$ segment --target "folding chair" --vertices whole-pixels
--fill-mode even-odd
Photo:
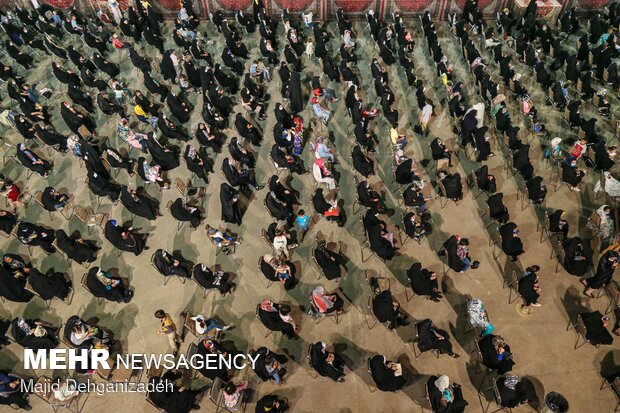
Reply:
[[[258,260],[258,268],[262,275],[262,264],[264,261],[263,256],[260,256]],[[269,288],[275,281],[276,280],[267,279],[267,284],[265,288]]]
[[[87,284],[87,281],[88,273],[84,273],[81,279],[80,283],[85,290],[95,297],[99,305],[101,305],[104,301],[105,299],[102,297],[96,297],[90,289]]]
[[[586,338],[587,330],[580,313],[576,318],[576,322],[573,326],[577,334],[577,337],[574,348],[575,350],[581,347],[585,344],[591,342]],[[580,339],[583,339],[585,341],[583,343],[579,344]],[[596,344],[595,347],[598,349],[600,346],[600,344]],[[569,328],[572,324],[569,320]]]
[[[24,289],[31,292],[31,293],[40,298],[44,301],[46,308],[49,309],[51,304],[52,299],[43,299],[39,293],[32,287],[29,280],[27,280]]]
[[[476,372],[478,368],[479,369],[482,369],[481,370],[484,374],[482,378],[481,385],[484,383],[484,379],[493,371],[485,365],[481,350],[480,349],[479,345],[479,341],[478,339],[474,339],[475,346],[475,350],[473,350],[470,354],[476,353],[476,354],[478,358],[478,363],[476,363]],[[481,386],[479,386],[478,389],[479,390]]]
[[[156,405],[152,400],[150,396],[150,393],[147,392],[145,396],[145,400],[151,405],[158,410],[159,413],[167,413],[166,409],[161,408]]]
[[[315,379],[320,376],[319,375],[316,371],[313,365],[311,358],[311,351],[313,344],[314,343],[309,343],[307,353],[307,358],[308,364],[311,370],[309,372],[310,376],[314,379]]]
[[[492,413],[496,413],[500,411],[503,411],[508,413],[512,413],[512,408],[502,406],[502,399],[498,389],[496,380],[492,378],[488,378],[489,385],[490,386],[481,392],[485,392],[492,389],[493,391],[493,399],[488,401],[486,407],[483,411],[484,413],[488,413],[491,405],[494,402],[497,408],[497,409],[489,413]]]
[[[325,278],[327,278],[322,268],[319,264],[316,258],[316,248],[317,250],[319,244],[319,240],[317,238],[315,247],[312,251],[312,260],[316,267],[318,271],[317,280],[319,280],[324,277]],[[338,246],[338,250],[337,254],[340,255],[342,250],[342,246],[341,242],[337,242]],[[327,249],[327,244],[326,247]]]
[[[37,379],[36,383],[34,386],[34,395],[50,405],[55,413],[61,408],[63,407],[74,413],[81,413],[90,395],[90,392],[80,392],[77,396],[73,397],[68,400],[61,400],[57,399],[52,391],[51,391],[53,380],[47,376],[43,375]]]
[[[373,383],[375,382],[375,380],[372,374],[371,364],[371,360],[370,356],[367,360],[367,370],[370,376]],[[369,391],[370,393],[374,393],[378,388],[378,387],[368,384]]]
[[[273,251],[273,244],[270,240],[266,229],[261,229],[261,235],[263,240]]]
[[[504,279],[504,289],[507,285],[509,288],[509,299],[508,303],[511,304],[515,301],[520,297],[521,297],[518,291],[518,281],[517,274],[515,270],[513,270],[511,274],[510,282]],[[512,300],[512,295],[514,291],[516,297],[515,300]]]
[[[185,221],[180,221],[175,219],[177,222],[177,231],[180,231],[184,225],[185,223]],[[171,216],[172,216],[171,207],[173,201],[171,200],[167,202],[166,209]]]
[[[183,331],[187,331],[191,333],[191,334],[196,337],[200,337],[196,330],[196,326],[195,321],[191,319],[195,316],[191,313],[186,311],[184,320],[183,325]]]
[[[551,256],[550,259],[555,257],[556,261],[555,273],[557,274],[560,270],[560,269],[563,265],[565,257],[565,252],[561,241],[559,239],[555,241],[555,249],[554,247],[554,243],[552,242]]]
[[[420,343],[419,342],[419,331],[418,327],[421,322],[416,322],[414,325],[415,337],[413,341],[412,340],[412,345],[415,358],[418,359],[423,353],[428,352],[428,350],[424,351],[419,350],[419,349],[416,344]],[[441,358],[440,357],[440,353],[439,350],[435,349],[430,349],[437,359]]]
[[[191,279],[195,282],[197,286],[203,290],[203,299],[206,299],[208,296],[214,289],[211,289],[207,288],[200,284],[198,280],[196,279],[195,274],[194,268],[193,267],[192,270]]]
[[[76,205],[73,212],[73,216],[77,217],[82,223],[86,224],[88,229],[88,233],[91,234],[93,226],[98,226],[103,229],[104,223],[108,221],[109,213],[96,213],[90,208],[86,209],[80,205]]]
[[[185,356],[187,360],[191,360],[192,357],[198,352],[198,348],[196,344],[194,343],[190,343],[187,349],[186,354]],[[191,373],[191,377],[193,378],[197,378],[200,372],[192,368]]]
[[[545,235],[546,236],[551,239],[551,237],[555,236],[559,241],[559,235],[563,235],[563,232],[559,231],[550,231],[550,226],[549,215],[547,210],[545,210],[544,219],[542,227],[540,242],[542,243],[544,239]]]
[[[280,167],[272,158],[271,153],[269,153],[268,157],[270,161],[274,166],[277,175],[280,176],[280,173],[284,171],[284,172],[288,174],[290,171],[288,168],[284,167]]]
[[[337,326],[339,322],[339,315],[337,311],[330,313],[321,313],[315,303],[313,297],[312,293],[310,293],[309,300],[309,305],[311,309],[315,323],[317,326],[323,319],[328,318],[332,319]],[[341,295],[335,291],[336,294]]]
[[[175,186],[180,193],[183,197],[187,198],[187,196],[189,184],[184,181],[180,178],[177,177],[175,180]]]
[[[600,390],[602,390],[607,387],[610,387],[615,396],[617,400],[617,403],[614,410],[614,413],[618,411],[620,408],[620,378],[616,377],[613,382],[610,383],[605,380],[604,380]]]
[[[360,214],[359,218],[366,239],[361,245],[360,255],[361,254],[362,263],[364,263],[374,256],[376,256],[384,263],[387,261],[380,257],[379,257],[371,247],[367,232],[363,222],[363,218]],[[368,249],[370,251],[370,255],[365,258],[364,257],[364,249]]]
[[[610,301],[606,307],[605,314],[608,314],[613,311],[616,306],[620,305],[620,292],[618,286],[615,281],[612,280],[607,286],[605,290]]]
[[[166,275],[162,274],[156,265],[155,262],[155,253],[153,253],[151,257],[151,264],[156,270],[159,273],[163,276],[163,285],[165,286],[169,282],[170,278],[173,278],[173,275]],[[180,284],[185,284],[185,278],[182,277],[176,274],[174,274],[174,278],[175,277],[182,283]]]
[[[401,246],[405,246],[404,245],[407,241],[411,239],[415,240],[418,244],[418,245],[421,244],[423,236],[417,237],[418,238],[413,238],[407,234],[406,229],[405,216],[410,214],[409,213],[405,214],[404,210],[401,213],[401,221],[403,226],[401,231],[400,227],[397,227],[399,231],[399,235]],[[421,217],[417,212],[417,208],[416,210],[415,208],[413,213],[421,219]],[[404,242],[402,239],[402,232],[404,232],[406,236]]]
[[[231,407],[226,406],[224,403],[223,389],[227,383],[223,382],[218,376],[214,381],[208,395],[209,399],[215,404],[216,408],[215,413],[219,413],[224,411],[229,412],[244,412],[246,407],[248,396],[249,391],[247,389],[242,392],[235,406]]]
[[[224,246],[218,245],[215,241],[215,240],[210,237],[207,238],[211,241],[212,245],[216,247],[216,256],[225,249],[232,252],[233,253],[235,253],[236,248],[235,247],[236,244],[231,244],[232,248],[228,246]],[[208,223],[205,228],[205,232],[209,233],[210,228],[211,230],[212,228]]]
[[[267,331],[267,332],[264,336],[264,338],[266,338],[274,332],[268,328],[267,327],[260,318],[259,313],[260,308],[260,304],[257,304],[255,312],[255,316]]]
[[[353,203],[352,210],[353,208],[353,214],[356,215],[364,210],[365,207],[360,203],[358,194],[357,189],[359,185],[359,181],[356,173],[353,178],[354,180],[354,184],[355,192],[354,190],[355,199]],[[357,204],[360,208],[358,210],[356,207]]]
[[[459,205],[459,201],[455,199],[449,198],[447,197],[447,193],[444,185],[442,181],[438,179],[437,184],[440,190],[441,191],[436,191],[436,198],[439,198],[440,206],[441,209],[444,209],[448,204],[451,200],[457,206]],[[444,204],[442,200],[445,198],[445,202]]]
[[[102,163],[104,167],[110,174],[114,179],[117,179],[119,174],[120,174],[121,170],[125,170],[122,168],[113,168],[109,162],[106,158],[102,158]]]
[[[47,210],[44,206],[42,200],[42,193],[41,191],[37,191],[34,195],[35,200],[40,207],[47,211],[49,216],[50,220],[53,220],[52,211]]]
[[[127,383],[127,387],[133,387],[136,391],[141,381],[142,376],[145,370],[141,367],[134,369],[128,367],[120,366],[117,363],[111,371],[108,377],[108,381],[112,383]]]

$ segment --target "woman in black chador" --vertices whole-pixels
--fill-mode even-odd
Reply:
[[[56,230],[56,244],[58,248],[66,254],[68,258],[80,264],[87,262],[91,262],[95,261],[97,252],[99,249],[94,242],[80,238],[74,238],[68,235],[63,229]]]
[[[222,183],[220,189],[221,213],[221,219],[225,222],[240,225],[242,221],[242,212],[239,203],[239,192],[227,183]]]
[[[159,205],[158,201],[153,200],[146,196],[126,186],[124,186],[121,191],[120,198],[121,202],[129,212],[149,220],[155,220],[159,215]]]

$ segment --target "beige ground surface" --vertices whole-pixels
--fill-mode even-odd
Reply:
[[[137,257],[123,253],[119,258],[97,228],[91,235],[103,248],[95,265],[116,269],[129,277],[136,296],[130,304],[105,303],[101,305],[79,284],[84,269],[75,264],[71,267],[58,255],[47,256],[38,248],[30,259],[37,268],[68,271],[76,290],[71,307],[55,300],[49,310],[38,297],[26,304],[1,303],[0,316],[5,319],[23,315],[59,325],[75,313],[86,319],[97,316],[100,325],[113,331],[127,353],[158,353],[166,350],[167,340],[154,334],[158,324],[151,314],[161,307],[179,319],[183,310],[216,316],[237,327],[226,336],[241,352],[263,345],[292,357],[289,377],[282,388],[269,383],[255,384],[255,399],[271,392],[290,398],[293,412],[372,412],[419,411],[424,397],[424,383],[429,375],[440,373],[463,385],[470,412],[483,411],[476,390],[482,378],[473,355],[475,333],[465,333],[465,301],[474,296],[484,301],[497,332],[509,340],[516,362],[514,373],[533,382],[536,398],[516,411],[535,411],[546,393],[553,390],[566,395],[574,412],[611,412],[617,403],[611,391],[599,391],[602,368],[614,370],[617,345],[598,348],[586,345],[574,351],[575,331],[566,329],[568,321],[584,308],[604,310],[608,299],[586,300],[578,279],[561,270],[556,275],[551,243],[536,231],[538,219],[532,206],[521,207],[514,178],[502,169],[507,160],[498,148],[487,164],[497,179],[513,221],[519,224],[526,252],[515,265],[500,253],[495,260],[482,214],[487,205],[468,190],[458,207],[450,202],[443,210],[438,199],[429,203],[436,231],[419,245],[409,240],[398,257],[385,265],[374,257],[363,263],[359,252],[363,238],[361,224],[351,210],[354,198],[353,171],[348,152],[354,140],[342,100],[334,105],[335,115],[329,126],[339,158],[340,191],[349,219],[343,229],[321,219],[292,256],[301,274],[300,285],[288,293],[276,286],[266,289],[265,280],[255,265],[259,256],[269,251],[259,233],[272,221],[262,205],[266,190],[259,191],[250,202],[241,227],[232,227],[244,240],[233,256],[216,256],[202,229],[194,232],[186,226],[178,232],[173,218],[163,209],[164,216],[151,223],[138,218],[133,225],[151,233],[148,244],[152,249]],[[414,336],[412,326],[392,332],[379,325],[369,331],[364,320],[369,289],[363,276],[367,269],[391,279],[392,291],[415,321],[430,317],[441,327],[449,331],[460,359],[425,354],[415,360],[411,343]],[[320,231],[331,241],[342,241],[349,260],[346,277],[339,285],[354,304],[336,327],[329,319],[318,325],[299,312],[317,281],[310,254],[314,237]],[[479,270],[439,276],[446,299],[436,304],[419,297],[405,301],[406,270],[415,260],[440,273],[443,265],[434,251],[453,232],[471,239],[473,257],[481,262]],[[186,258],[236,272],[238,289],[232,296],[211,295],[205,300],[196,285],[172,280],[164,288],[162,278],[149,264],[150,255],[158,248],[181,250]],[[394,65],[389,71],[404,129],[410,137],[409,151],[419,160],[429,157],[428,142],[440,135],[452,148],[456,145],[446,110],[437,109],[429,137],[415,136],[408,122],[418,117],[414,93],[407,94],[405,74]],[[508,305],[508,289],[502,289],[502,276],[533,264],[541,265],[542,306],[526,319],[515,312],[515,303]],[[291,342],[274,333],[266,339],[254,315],[255,305],[264,297],[292,304],[301,325],[301,340]],[[581,193],[570,193],[565,186],[548,194],[546,209],[567,209],[572,233],[591,238],[584,225],[593,203],[600,205],[604,200],[593,201],[592,185],[596,178],[588,174]],[[307,345],[321,339],[336,348],[347,360],[346,384],[336,384],[325,378],[311,378],[306,359]],[[366,358],[379,353],[406,365],[408,385],[398,393],[369,392],[370,378],[366,369]],[[95,207],[96,200],[83,184],[85,172],[75,158],[54,153],[55,168],[48,183],[74,195],[76,204]],[[377,174],[370,179],[396,211],[388,220],[397,225],[402,217],[393,194],[386,123],[379,117],[375,130],[381,141],[377,155]],[[91,396],[84,411],[91,413],[115,411],[154,411],[141,394]],[[437,103],[443,95],[436,92],[439,85],[416,20],[409,24],[416,30],[416,73],[426,83],[429,96]],[[263,125],[267,138],[258,151],[257,179],[266,181],[274,171],[266,156],[272,143],[273,107],[280,100],[277,74],[270,86],[269,118]],[[465,92],[472,103],[477,102],[471,76],[459,54],[456,41],[441,23],[441,45],[455,68],[456,78],[465,82]],[[378,104],[367,65],[378,53],[358,25],[358,55],[365,102]],[[73,217],[69,222],[57,215],[53,220],[34,201],[20,218],[57,228],[86,233],[86,227]],[[220,225],[219,186],[223,179],[219,169],[226,150],[215,159],[217,173],[211,174],[206,204],[206,222],[213,226]],[[38,176],[27,179],[23,167],[11,162],[1,170],[33,193],[49,184]],[[544,96],[538,88],[533,98],[552,133],[573,136],[558,120],[558,114],[543,105]],[[57,82],[48,75],[50,59],[45,57],[31,74],[41,86],[50,85],[58,92],[57,100],[64,95]],[[13,368],[21,372],[22,349],[14,344],[0,352],[0,368]],[[307,207],[314,185],[310,174],[290,181]],[[113,144],[122,147],[114,136],[115,120],[98,114],[99,135],[110,137]],[[143,89],[140,76],[123,54],[121,64],[130,87]],[[120,205],[114,206],[106,199],[97,210],[126,221],[131,215]],[[537,173],[549,181],[551,171],[542,166],[539,144],[533,142]],[[178,196],[176,189],[160,193],[152,186],[148,191],[164,205]],[[27,249],[14,239],[1,241],[1,250],[27,254]],[[188,126],[192,134],[200,121],[201,97],[193,96],[196,107]],[[456,168],[463,177],[477,167],[476,163],[461,157]],[[315,61],[304,58],[306,80],[322,71]],[[245,41],[254,55],[258,55],[257,32]],[[172,178],[190,176],[184,164],[171,172]],[[50,409],[41,400],[31,399],[37,413]],[[12,129],[3,133],[7,141],[16,142],[21,139]],[[121,173],[118,182],[136,186],[136,180]],[[67,130],[57,112],[53,123],[61,130]],[[211,47],[219,57],[221,35],[215,34],[216,45]],[[205,398],[201,410],[212,411],[216,408]],[[252,371],[242,371],[234,376],[256,378]],[[328,289],[337,287],[336,282],[320,281]],[[303,157],[308,165],[313,155],[306,150]],[[312,115],[308,109],[302,114],[307,122]],[[181,351],[195,338],[188,336]],[[214,26],[208,24],[208,34],[214,35]],[[331,85],[341,95],[343,87]],[[169,37],[167,47],[175,45]],[[435,195],[429,184],[426,191]],[[196,386],[207,383],[198,379]]]

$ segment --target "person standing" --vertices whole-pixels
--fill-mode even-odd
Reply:
[[[108,7],[117,25],[119,25],[122,20],[123,16],[119,3],[117,0],[108,0]]]
[[[306,215],[304,210],[300,209],[297,214],[296,221],[296,223],[301,233],[300,243],[304,239],[305,235],[309,228],[310,216]]]
[[[179,337],[177,333],[176,326],[170,315],[161,309],[156,311],[154,315],[161,323],[161,328],[155,333],[158,335],[166,335],[169,341],[170,347],[172,348],[175,355],[178,351],[179,346],[182,341]]]

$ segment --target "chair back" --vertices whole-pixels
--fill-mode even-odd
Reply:
[[[496,380],[492,378],[488,379],[491,383],[491,387],[493,388],[495,400],[497,405],[500,406],[502,406],[502,401],[501,396],[498,389]]]
[[[268,244],[270,248],[273,248],[272,242],[270,241],[267,230],[263,229],[261,229],[261,234],[264,241]]]
[[[34,387],[34,393],[36,396],[49,403],[51,403],[55,398],[51,389],[51,385],[53,381],[50,377],[43,375],[38,378]]]
[[[181,194],[182,196],[186,196],[187,194],[187,192],[188,184],[180,178],[178,176],[175,180],[175,185],[178,190]]]
[[[309,343],[308,347],[307,356],[308,363],[311,368],[314,368],[311,357],[311,351],[313,344],[314,343]]]
[[[518,280],[516,271],[513,270],[511,276],[511,287],[516,290],[518,291]]]
[[[81,279],[80,284],[92,295],[94,295],[87,285],[87,281],[88,273],[84,273]]]
[[[480,340],[476,339],[474,340],[476,348],[477,355],[478,353],[479,360],[482,364],[483,362],[483,358],[482,353],[479,346],[479,341]]]
[[[26,290],[32,293],[37,296],[37,297],[42,298],[38,292],[34,289],[29,280],[27,280],[25,285],[24,288]]]
[[[184,327],[191,333],[195,336],[198,336],[196,329],[196,323],[191,319],[195,316],[191,313],[187,312],[185,316],[184,323]],[[190,348],[192,344],[190,344]]]
[[[68,348],[73,349],[77,347],[67,339],[65,335],[66,323],[64,323],[59,327],[57,335],[61,342],[67,346]]]
[[[6,337],[11,341],[16,342],[16,340],[13,333],[13,322],[11,322],[5,334]],[[12,321],[14,321],[13,319]]]
[[[42,193],[41,191],[37,191],[34,195],[36,201],[39,205],[45,209],[45,208],[42,201]]]
[[[425,397],[428,402],[430,410],[433,411],[433,408],[432,403],[430,397],[429,385],[428,380],[425,384]]]
[[[154,267],[159,274],[160,272],[155,262],[156,258],[156,253],[153,253],[150,260],[151,265]]]
[[[620,301],[620,292],[618,288],[618,285],[612,280],[607,287],[607,291],[610,299],[612,301],[613,305],[619,305]]]
[[[368,303],[367,303],[369,311],[371,315],[374,319],[378,321],[376,316],[374,312],[373,303],[373,298],[374,297],[370,296],[368,298]]]
[[[216,377],[209,391],[208,398],[217,406],[219,406],[219,401],[223,387],[225,383],[218,377]]]
[[[186,359],[191,359],[191,357],[197,353],[198,349],[197,345],[194,343],[190,343],[186,353]]]
[[[80,205],[76,205],[74,209],[74,214],[78,219],[84,223],[89,219],[89,215],[90,215],[87,209],[86,209]]]
[[[364,224],[363,217],[361,213],[360,212],[359,218],[361,225],[365,235],[366,235],[367,241],[368,239],[366,228]]]
[[[576,321],[576,325],[575,327],[577,331],[583,338],[587,340],[586,338],[587,330],[584,322],[581,316],[582,315],[578,315]]]

